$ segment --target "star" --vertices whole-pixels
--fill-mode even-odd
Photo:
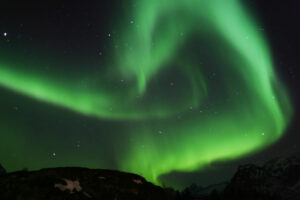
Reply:
[[[7,37],[7,32],[4,32],[3,35],[5,37]]]

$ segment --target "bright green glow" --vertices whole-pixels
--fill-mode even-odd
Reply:
[[[79,81],[67,79],[59,82],[56,77],[20,71],[3,64],[0,67],[0,85],[35,99],[61,106],[88,116],[96,116],[102,119],[125,120],[133,120],[134,127],[122,130],[135,140],[123,141],[127,151],[118,160],[120,169],[137,173],[156,183],[159,176],[174,170],[187,171],[195,170],[218,159],[233,159],[258,150],[272,143],[280,138],[291,117],[291,107],[284,89],[274,74],[271,57],[266,42],[253,21],[247,14],[238,0],[136,0],[133,13],[127,13],[134,18],[134,25],[123,27],[120,36],[114,42],[119,45],[112,56],[115,61],[109,68],[109,77],[128,80],[129,86],[122,90],[113,88],[103,83],[107,76],[88,78],[84,77],[87,83],[84,87]],[[171,67],[182,76],[185,82],[184,88],[178,89],[176,99],[169,97],[167,91],[161,91],[160,86],[153,83],[157,78],[164,79],[168,74],[164,71]],[[218,80],[210,78],[208,72],[211,67],[217,68]],[[198,50],[189,50],[188,42],[195,42]],[[92,84],[95,79],[101,79],[103,84],[96,86]],[[159,129],[163,129],[164,133],[161,137],[156,134]],[[200,57],[200,50],[204,52],[205,58]],[[182,119],[178,120],[177,115],[185,115]],[[181,81],[174,84],[181,85]]]

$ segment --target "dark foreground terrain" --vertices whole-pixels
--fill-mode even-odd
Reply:
[[[167,194],[163,189],[148,182],[140,176],[132,174],[106,170],[97,170],[82,168],[54,168],[52,169],[45,169],[38,171],[31,172],[23,171],[7,174],[0,177],[0,199],[3,200],[102,200],[109,199],[116,200],[143,199],[147,200],[153,199],[161,200],[170,199]]]
[[[232,199],[246,199],[248,200],[257,199],[292,200],[300,200],[300,159],[295,157],[290,158],[277,158],[270,161],[261,167],[250,164],[242,166],[240,166],[238,170],[225,190],[225,196],[229,197]]]
[[[210,187],[211,194],[203,195],[204,188],[193,185],[187,188],[182,194],[184,194],[186,199],[196,199],[219,200],[300,200],[300,158],[294,157],[288,158],[276,158],[268,162],[262,166],[257,166],[252,164],[248,164],[240,166],[230,182],[224,186],[224,184],[217,184]]]
[[[181,192],[170,189],[164,189],[146,181],[143,177],[133,174],[109,170],[105,170],[81,168],[70,167],[66,168],[43,169],[39,171],[27,172],[29,171],[21,171],[8,174],[0,164],[0,200],[270,200],[300,200],[300,158],[292,157],[294,158],[277,158],[268,162],[263,166],[256,166],[251,164],[240,166],[230,182],[217,184],[206,187],[198,186],[194,184],[187,188]]]

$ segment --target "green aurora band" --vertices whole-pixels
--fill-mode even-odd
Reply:
[[[27,72],[4,63],[0,64],[0,86],[40,101],[63,107],[89,117],[96,117],[100,120],[109,120],[115,123],[128,121],[134,125],[122,131],[135,139],[124,141],[123,154],[117,158],[119,169],[139,174],[159,185],[159,176],[175,171],[191,171],[198,170],[214,161],[234,159],[262,149],[273,143],[281,137],[292,115],[292,109],[284,88],[276,77],[267,43],[257,25],[249,15],[239,0],[135,0],[133,9],[127,9],[129,15],[117,26],[120,31],[119,36],[112,39],[120,47],[116,49],[112,48],[110,57],[113,62],[109,63],[106,72],[98,76],[94,75],[59,80],[54,76],[38,73],[33,71]],[[113,77],[117,80],[125,79],[128,86],[121,89],[108,86],[104,80]],[[176,81],[172,85],[162,86],[165,80],[169,80],[171,75]],[[124,21],[132,19],[134,19],[134,25],[128,27]],[[165,137],[152,134],[162,129]],[[216,74],[215,78],[211,77],[212,70]],[[140,143],[146,144],[141,150]],[[184,116],[182,119],[178,120],[178,116]]]

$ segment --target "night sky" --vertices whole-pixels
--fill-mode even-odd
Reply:
[[[296,0],[268,2],[264,1],[212,0],[207,1],[185,0],[141,0],[119,1],[115,0],[91,1],[76,1],[54,0],[18,2],[13,0],[0,3],[0,162],[9,171],[25,169],[34,170],[47,167],[76,166],[95,168],[113,169],[140,174],[153,183],[182,189],[194,182],[202,186],[229,180],[240,164],[250,163],[261,164],[277,156],[298,155],[300,151],[299,120],[300,75],[299,71],[300,23],[299,4]]]

